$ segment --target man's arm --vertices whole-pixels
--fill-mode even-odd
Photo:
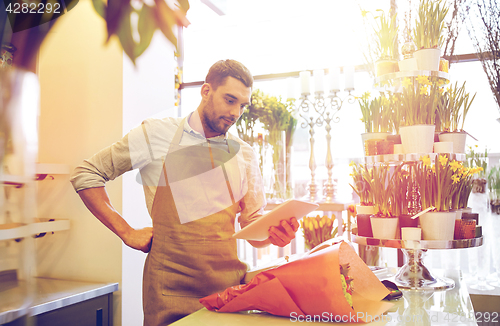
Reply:
[[[141,229],[135,229],[131,227],[115,209],[112,205],[105,189],[105,187],[98,187],[81,190],[78,193],[84,203],[91,213],[120,238],[127,246],[145,252],[149,252],[151,245],[153,233],[153,229],[149,227]]]

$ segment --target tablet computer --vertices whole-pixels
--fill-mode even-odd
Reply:
[[[279,226],[281,220],[288,220],[294,217],[299,220],[304,216],[318,208],[319,204],[293,199],[291,199],[282,203],[269,212],[263,215],[253,222],[242,229],[233,234],[234,238],[259,241],[266,240],[269,236],[268,230],[272,226]]]

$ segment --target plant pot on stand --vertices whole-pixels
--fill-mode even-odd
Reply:
[[[400,127],[399,131],[401,136],[401,140],[403,147],[405,153],[429,153],[433,152],[434,136],[435,125],[428,125],[420,124],[418,125],[404,126]]]
[[[378,217],[375,215],[370,216],[370,220],[372,227],[373,237],[379,239],[395,239],[397,234],[398,226],[398,218],[390,217]]]
[[[441,56],[441,50],[438,48],[426,48],[415,51],[413,54],[417,61],[417,66],[419,71],[420,70],[439,71],[439,67]]]
[[[370,216],[375,213],[374,206],[367,206],[357,205],[356,208],[356,213],[357,211],[356,217],[357,221],[358,233],[359,236],[368,237],[373,237],[372,228],[370,218]]]
[[[439,135],[439,141],[442,142],[452,142],[453,144],[453,152],[456,153],[465,153],[465,146],[466,142],[467,134],[466,132],[444,132],[440,134]]]
[[[427,212],[419,217],[422,231],[422,236],[423,240],[454,240],[455,221],[457,216],[456,212]]]

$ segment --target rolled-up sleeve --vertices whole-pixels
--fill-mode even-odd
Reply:
[[[76,167],[71,176],[70,181],[77,192],[90,188],[103,187],[107,181],[115,179],[126,172],[132,170],[132,166],[131,161],[128,144],[128,135],[117,142],[101,150],[90,158],[83,161],[83,163]]]

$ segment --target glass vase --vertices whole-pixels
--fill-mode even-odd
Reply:
[[[270,147],[270,151],[272,168],[268,177],[268,188],[266,192],[269,202],[278,203],[285,201],[287,197],[286,193],[286,170],[287,166],[286,161],[286,132],[279,130],[269,130],[268,142]]]

